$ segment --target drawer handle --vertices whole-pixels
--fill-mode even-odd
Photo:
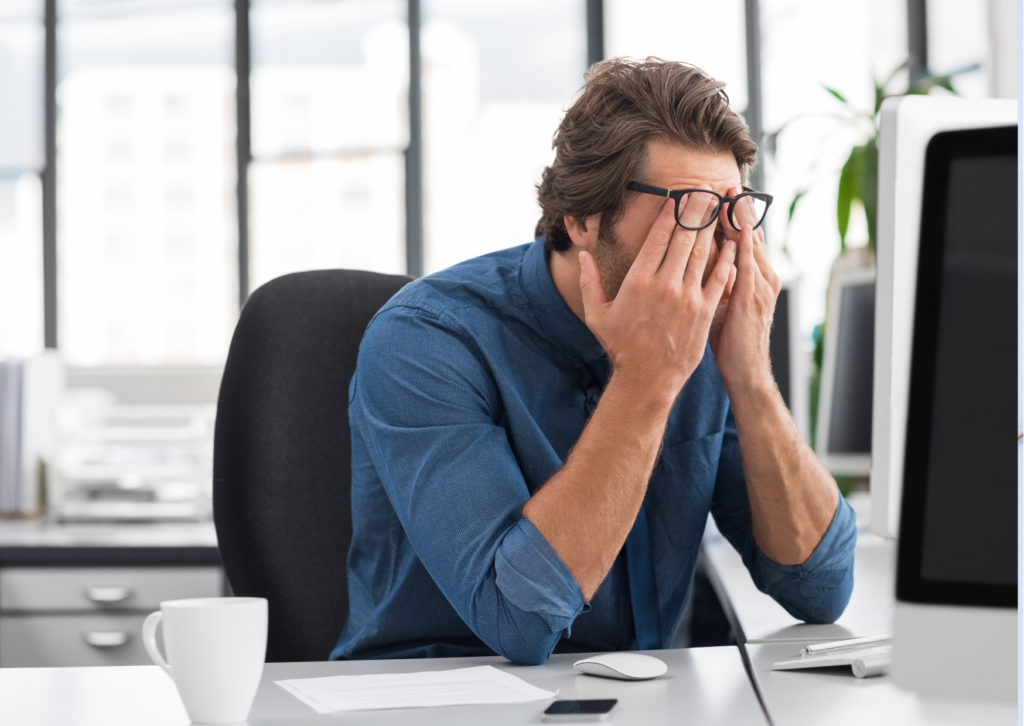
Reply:
[[[91,631],[83,634],[83,640],[89,645],[98,648],[114,648],[125,645],[130,639],[130,633],[123,631]]]
[[[110,604],[123,602],[133,595],[132,589],[127,587],[90,587],[85,590],[84,594],[86,598],[93,602],[103,604]]]

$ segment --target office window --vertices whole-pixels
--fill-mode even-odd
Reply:
[[[407,3],[395,0],[254,0],[251,9],[252,62],[251,87],[253,162],[250,166],[250,271],[252,288],[284,273],[317,268],[354,268],[395,274],[405,272],[404,150],[408,142],[408,32],[405,18]]]
[[[43,345],[42,236],[42,203],[40,174],[44,165],[43,136],[43,80],[44,34],[42,0],[9,0],[0,5],[0,154],[0,356],[29,356],[41,352]]]
[[[605,0],[605,49],[607,57],[626,56],[640,58],[655,56],[670,60],[692,63],[726,84],[731,106],[738,111],[743,112],[747,105],[744,0],[720,0],[716,2],[699,2],[695,0]]]
[[[425,268],[428,273],[477,255],[531,241],[540,214],[535,187],[553,156],[550,141],[564,111],[582,84],[586,63],[585,5],[583,0],[496,0],[487,4],[462,0],[424,0],[422,31],[425,219]]]
[[[185,0],[138,0],[114,3],[65,0],[58,4],[58,247],[60,346],[66,360],[73,365],[145,365],[214,364],[222,362],[237,314],[237,227],[234,194],[235,183],[234,16],[231,0],[196,3]]]
[[[971,98],[981,98],[993,96],[992,80],[993,44],[989,34],[989,2],[985,0],[927,0],[927,23],[929,67],[932,72],[942,74],[953,72],[975,64],[980,66],[973,72],[956,75],[952,84],[959,94]]]
[[[775,156],[761,151],[767,191],[775,196],[775,204],[765,223],[768,242],[778,267],[798,271],[802,276],[800,327],[804,338],[809,341],[813,327],[825,318],[825,294],[832,263],[841,248],[836,220],[836,198],[839,173],[852,146],[863,142],[871,132],[870,121],[854,122],[825,86],[841,91],[854,108],[870,115],[874,102],[872,78],[886,76],[907,58],[907,24],[905,4],[879,0],[850,0],[844,3],[824,3],[813,0],[761,0],[764,129],[769,134],[785,127],[779,135]],[[846,243],[851,246],[867,244],[867,221],[862,213],[852,215]],[[799,191],[805,191],[790,227],[786,218],[790,203]],[[905,88],[906,72],[901,75]]]

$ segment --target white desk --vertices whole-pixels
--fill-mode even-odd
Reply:
[[[617,698],[619,702],[612,724],[661,724],[766,726],[767,722],[735,647],[655,651],[669,666],[668,674],[652,681],[626,682],[580,675],[571,666],[581,656],[557,655],[540,667],[517,667],[498,657],[415,660],[268,664],[248,723],[275,726],[287,724],[345,724],[382,726],[386,724],[502,725],[540,723],[540,715],[549,702],[498,706],[482,706],[350,713],[339,717],[321,716],[274,684],[275,680],[333,675],[438,670],[488,664],[509,672],[541,688],[560,691],[559,698]],[[185,726],[189,722],[169,678],[155,666],[111,668],[77,668],[0,669],[0,714],[3,722],[25,726]]]
[[[705,546],[704,550],[711,569],[709,576],[720,598],[727,601],[735,616],[735,623],[743,633],[738,633],[740,642],[755,643],[834,640],[892,633],[896,547],[894,541],[879,538],[866,531],[860,531],[855,555],[854,588],[850,601],[842,616],[835,624],[804,624],[792,617],[774,600],[757,589],[739,555],[727,541],[721,540]]]
[[[827,724],[831,726],[881,726],[891,724],[902,726],[1009,726],[1017,723],[1016,703],[942,701],[923,699],[913,692],[897,688],[890,677],[855,679],[849,667],[792,671],[770,671],[771,663],[798,657],[803,643],[772,643],[747,646],[759,687],[775,726],[810,726],[814,724]]]
[[[890,676],[856,679],[849,667],[795,671],[770,671],[771,663],[798,657],[803,646],[809,641],[831,640],[891,633],[894,603],[896,542],[876,537],[866,530],[860,530],[855,555],[854,589],[844,615],[834,624],[800,624],[772,599],[757,590],[740,557],[724,539],[704,546],[709,575],[748,658],[752,679],[775,726],[810,726],[820,724],[835,726],[895,725],[902,726],[1007,726],[1017,723],[1016,703],[932,701],[895,687]]]

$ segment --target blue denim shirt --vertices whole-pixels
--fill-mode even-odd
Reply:
[[[595,407],[601,389],[586,364],[604,356],[602,346],[559,296],[549,272],[543,239],[532,243],[473,259],[407,285],[374,317],[363,339],[350,391],[353,539],[348,559],[350,613],[332,658],[395,658],[499,654],[516,663],[540,664],[553,652],[629,649],[636,643],[622,554],[589,604],[576,581],[543,536],[521,513],[525,502],[562,466]],[[852,589],[855,516],[842,497],[831,526],[811,557],[801,566],[782,566],[761,553],[752,535],[751,514],[729,402],[709,348],[670,412],[661,455],[646,494],[663,647],[670,647],[678,630],[709,510],[722,533],[740,553],[756,585],[797,618],[809,622],[832,622],[842,613]]]

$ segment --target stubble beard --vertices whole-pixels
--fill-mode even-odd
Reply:
[[[599,230],[597,244],[593,251],[593,256],[601,277],[601,283],[607,300],[611,301],[615,298],[633,262],[617,235],[613,227],[602,225]]]

